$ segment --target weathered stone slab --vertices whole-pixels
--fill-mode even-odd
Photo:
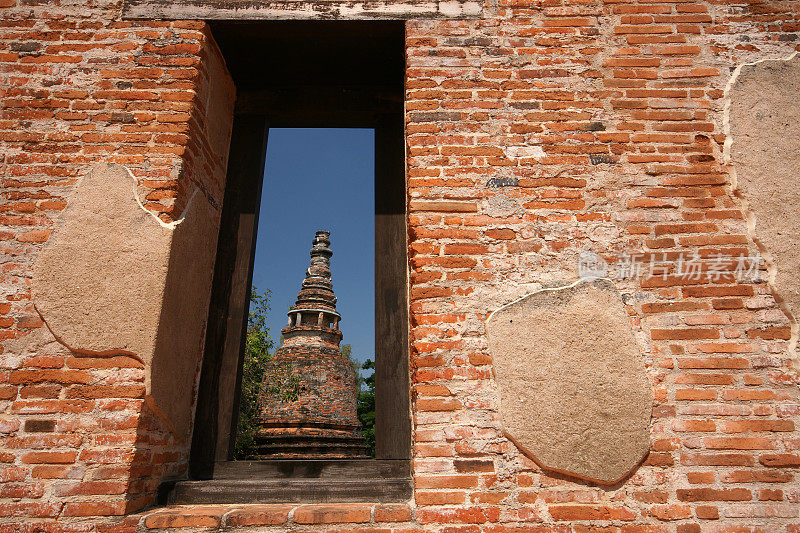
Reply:
[[[730,145],[728,154],[735,170],[735,187],[749,213],[750,230],[761,246],[770,266],[770,281],[792,316],[796,318],[800,312],[800,206],[800,109],[796,101],[800,92],[800,53],[789,60],[766,61],[742,67],[728,94],[730,104],[728,119]]]
[[[547,289],[532,294],[493,313],[487,321],[487,334],[499,393],[503,429],[522,451],[546,469],[603,484],[613,484],[623,479],[642,461],[649,451],[649,429],[652,407],[651,387],[621,299],[611,282],[596,279],[557,289]]]
[[[123,166],[104,165],[96,167],[79,181],[67,206],[56,223],[53,233],[35,265],[32,288],[35,306],[57,339],[76,353],[97,356],[126,354],[141,360],[145,364],[147,389],[160,413],[166,415],[180,437],[186,436],[191,418],[192,391],[202,348],[219,218],[201,193],[195,194],[179,222],[165,224],[143,207],[136,196],[135,181]]]
[[[483,15],[483,2],[474,0],[384,0],[373,2],[365,2],[358,0],[318,0],[314,1],[300,0],[125,0],[123,7],[123,17],[137,19],[196,19],[229,20],[298,19],[396,19],[419,18],[476,18]]]

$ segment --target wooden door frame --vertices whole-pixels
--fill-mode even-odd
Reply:
[[[240,92],[237,99],[205,348],[200,380],[189,469],[192,479],[212,479],[216,462],[232,460],[241,380],[247,307],[249,302],[258,218],[269,127],[358,127],[375,129],[375,295],[376,459],[410,460],[411,454],[407,233],[405,163],[405,140],[402,87],[296,87]]]

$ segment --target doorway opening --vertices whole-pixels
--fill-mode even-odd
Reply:
[[[238,479],[242,476],[269,478],[315,477],[317,483],[332,481],[328,489],[317,484],[311,492],[300,490],[297,502],[316,495],[326,501],[350,501],[368,496],[387,501],[410,498],[411,433],[408,322],[404,113],[404,23],[397,21],[269,21],[212,23],[212,31],[238,89],[218,249],[190,459],[190,476],[193,480]],[[369,350],[364,339],[355,357],[364,359],[374,354],[375,406],[375,458],[350,462],[322,461],[234,461],[242,367],[251,285],[261,288],[253,267],[258,247],[256,236],[280,234],[298,218],[261,226],[262,198],[280,201],[280,190],[263,179],[264,167],[271,168],[266,148],[288,131],[283,128],[347,128],[351,132],[365,132],[372,137],[374,165],[371,187],[336,191],[343,197],[350,193],[364,204],[363,191],[372,188],[373,258],[347,256],[347,238],[333,260],[334,285],[342,267],[336,261],[354,260],[369,263],[373,273],[373,351]],[[229,501],[292,501],[293,495],[284,488],[277,494],[252,486]],[[190,481],[173,501],[194,502],[218,501]],[[302,274],[287,268],[287,291],[297,293]],[[335,488],[334,479],[363,479],[365,487]],[[286,243],[299,248],[306,261],[311,235],[304,234],[297,242]],[[277,316],[286,312],[285,303],[272,300],[272,313]],[[341,312],[343,333],[357,322]],[[302,194],[304,185],[288,180],[282,185]],[[384,493],[374,485],[376,476],[390,481]],[[333,229],[330,240],[335,251],[340,238]]]

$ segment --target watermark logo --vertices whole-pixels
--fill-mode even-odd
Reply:
[[[707,257],[702,257],[698,253],[688,254],[681,253],[643,254],[624,254],[611,264],[598,254],[585,250],[579,254],[577,269],[578,275],[582,278],[608,278],[618,280],[646,278],[659,278],[665,280],[672,278],[690,281],[702,281],[717,282],[734,280],[739,283],[748,282],[752,283],[761,281],[761,269],[763,262],[761,255],[732,257],[717,253]]]
[[[581,251],[578,262],[578,274],[580,278],[607,278],[609,269],[607,262],[599,255],[590,251]]]

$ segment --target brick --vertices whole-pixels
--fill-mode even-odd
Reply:
[[[682,357],[678,359],[678,367],[682,369],[744,369],[749,368],[750,364],[748,359],[736,357],[705,357],[701,358],[691,357]],[[730,351],[736,353],[740,352],[738,344],[730,344],[722,345],[718,344],[711,347],[708,342],[703,344],[709,347],[707,348],[722,351]]]
[[[651,335],[654,340],[682,340],[705,339],[716,339],[720,337],[719,331],[714,329],[690,328],[678,328],[674,329],[655,329],[651,330]]]
[[[551,516],[557,521],[586,520],[599,520],[632,521],[638,516],[633,512],[623,507],[615,507],[588,505],[551,505],[548,509]]]
[[[39,463],[52,464],[65,464],[74,463],[79,452],[73,451],[67,451],[63,452],[57,451],[38,451],[36,452],[30,452],[22,456],[22,462],[28,464],[35,464]]]
[[[752,455],[737,453],[717,453],[708,454],[692,453],[685,453],[681,455],[681,464],[688,466],[753,466],[755,462]]]
[[[455,471],[459,473],[482,472],[495,472],[494,462],[490,460],[468,459],[458,459],[454,461]]]
[[[771,449],[775,448],[774,442],[768,438],[742,437],[710,437],[703,440],[707,449],[731,449],[748,450]]]
[[[412,509],[408,506],[403,504],[389,505],[377,505],[374,510],[374,518],[375,522],[404,522],[411,521],[413,517]]]
[[[443,212],[447,213],[470,212],[478,212],[477,204],[473,202],[455,201],[413,201],[409,203],[409,210],[412,212]]]
[[[711,506],[697,506],[695,510],[696,516],[700,519],[711,520],[715,520],[719,519],[719,512],[717,507]]]
[[[465,489],[477,487],[479,478],[475,475],[445,475],[443,476],[419,476],[415,477],[414,484],[417,489]]]
[[[483,233],[491,239],[508,240],[516,238],[516,233],[511,229],[503,228],[501,229],[493,229],[487,230]]]
[[[90,383],[93,379],[91,375],[85,372],[74,370],[18,370],[11,373],[8,381],[13,384],[22,384],[48,382],[53,382],[67,384]]]
[[[460,409],[463,407],[460,401],[453,399],[418,399],[416,403],[416,408],[421,411],[455,411]]]
[[[0,517],[20,517],[43,518],[52,518],[58,516],[62,506],[61,503],[18,502],[17,502],[0,503]]]
[[[126,502],[67,502],[64,506],[62,514],[67,517],[102,516],[112,516],[125,514],[126,510]]]
[[[699,488],[701,489],[677,489],[676,495],[680,501],[696,502],[697,501],[748,501],[752,499],[751,491],[743,488],[725,489]]]
[[[765,466],[774,467],[796,467],[800,466],[800,455],[785,453],[783,454],[762,454],[759,458],[759,462]]]
[[[224,509],[204,511],[200,509],[195,510],[190,508],[183,511],[158,511],[145,517],[144,520],[144,526],[149,529],[177,528],[194,527],[219,527]]]
[[[324,524],[347,523],[363,523],[371,521],[371,509],[369,506],[350,504],[341,504],[339,505],[303,505],[295,509],[294,514],[294,521],[299,524]]]
[[[224,527],[256,526],[275,525],[285,524],[288,520],[289,513],[293,507],[284,505],[259,505],[241,509],[235,510],[225,515],[224,522]]]
[[[66,366],[73,369],[91,369],[114,368],[144,368],[143,362],[128,356],[111,356],[109,357],[96,358],[88,357],[73,357],[66,360]]]
[[[423,524],[437,523],[468,524],[484,524],[488,522],[496,522],[499,518],[499,509],[495,507],[468,507],[464,508],[446,508],[441,510],[423,509],[417,510],[416,515],[417,521]]]
[[[688,519],[693,517],[691,509],[688,505],[655,505],[650,508],[649,513],[660,521],[668,521]]]
[[[463,504],[466,500],[466,493],[462,491],[434,492],[426,492],[416,491],[415,496],[415,501],[419,506],[432,505],[458,505]]]
[[[704,373],[702,374],[681,374],[676,377],[675,381],[679,384],[715,385],[731,385],[734,381],[733,375],[727,374],[720,374]]]
[[[709,484],[714,483],[715,477],[713,472],[687,472],[687,479],[690,483],[695,484]]]
[[[747,336],[748,338],[769,340],[780,339],[788,340],[791,336],[791,332],[789,327],[771,327],[767,328],[751,329],[747,331]]]

